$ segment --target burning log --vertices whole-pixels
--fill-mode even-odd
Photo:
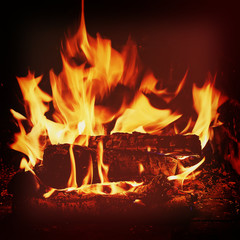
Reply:
[[[219,120],[224,123],[223,125],[229,132],[229,134],[239,142],[240,142],[240,103],[232,99],[233,100],[229,100],[219,107],[218,111],[220,115],[219,116]]]
[[[108,174],[109,180],[114,182],[116,181],[131,180],[139,181],[141,177],[139,171],[139,164],[141,164],[144,170],[143,174],[145,177],[149,176],[153,177],[163,172],[167,176],[175,174],[177,164],[177,160],[172,157],[161,155],[156,153],[128,150],[106,149],[103,153],[104,164],[110,166]],[[65,144],[61,145],[54,145],[48,146],[45,150],[43,162],[43,166],[37,166],[35,171],[41,180],[46,184],[52,187],[58,188],[62,188],[66,187],[71,171],[71,163],[69,151],[70,144]],[[84,178],[87,174],[90,163],[93,167],[93,183],[101,182],[98,175],[98,165],[97,167],[98,156],[96,150],[89,148],[75,145],[73,148],[76,166],[77,180],[78,186],[81,186]]]
[[[198,136],[194,135],[185,135],[163,136],[147,134],[143,133],[133,132],[132,134],[124,133],[115,133],[111,135],[97,136],[91,136],[89,139],[89,147],[96,148],[99,142],[99,141],[103,141],[103,149],[110,149],[133,150],[138,150],[147,151],[149,148],[152,151],[160,153],[166,153],[179,152],[189,154],[196,154],[201,155],[201,145]]]
[[[96,149],[98,144],[102,139],[104,147],[103,154],[104,164],[109,166],[108,178],[111,182],[129,180],[142,181],[143,177],[148,180],[161,173],[167,176],[176,174],[177,160],[174,156],[162,154],[156,151],[163,151],[163,149],[167,149],[174,154],[186,154],[186,150],[191,149],[191,154],[199,154],[200,143],[197,136],[192,135],[186,136],[182,136],[178,135],[174,136],[158,136],[146,134],[140,134],[136,133],[132,135],[128,134],[116,134],[108,136],[99,136],[90,138],[90,144],[91,148],[75,145],[73,149],[76,171],[76,178],[78,186],[81,186],[86,175],[90,168],[92,167],[93,177],[92,182],[95,183],[101,182],[98,175],[98,163],[99,157]],[[65,188],[67,185],[71,170],[71,162],[69,150],[70,146],[69,144],[64,144],[60,145],[51,145],[46,148],[44,154],[42,166],[37,166],[35,170],[40,179],[47,185],[56,188]],[[149,146],[155,150],[153,151],[147,152],[146,150]],[[140,175],[139,170],[140,165],[142,169]],[[133,142],[137,142],[135,148]],[[187,147],[182,146],[185,142]]]
[[[71,163],[69,151],[70,144],[63,144],[61,145],[51,145],[46,148],[44,154],[43,164],[35,167],[35,172],[44,183],[49,186],[56,188],[63,188],[67,187],[67,183],[71,172]],[[76,169],[76,173],[78,173],[77,178],[77,182],[80,186],[85,176],[86,176],[91,159],[96,159],[96,151],[92,149],[85,147],[75,145],[73,148]]]
[[[35,166],[34,171],[36,175],[31,171],[18,173],[21,181],[12,181],[9,188],[15,196],[17,192],[13,189],[18,189],[19,182],[29,179],[27,187],[30,184],[31,195],[21,190],[22,195],[20,198],[16,196],[14,197],[13,210],[17,213],[27,216],[48,219],[52,216],[61,219],[78,219],[81,217],[80,221],[92,221],[93,218],[102,222],[103,216],[107,221],[116,220],[144,221],[148,219],[156,221],[191,215],[191,199],[190,195],[179,195],[177,190],[173,186],[173,182],[167,181],[167,176],[176,174],[178,162],[177,155],[189,157],[185,151],[190,152],[189,148],[197,150],[200,146],[200,142],[196,136],[173,136],[163,137],[145,134],[138,134],[136,133],[132,135],[128,134],[116,134],[112,137],[108,136],[91,137],[92,148],[75,145],[66,144],[56,145],[49,145],[45,150],[42,164]],[[109,182],[102,183],[98,170],[99,166],[99,143],[102,141],[106,149],[103,148],[103,156],[104,164],[109,166],[108,178]],[[82,188],[63,190],[63,188],[69,187],[68,183],[73,170],[72,161],[74,162],[77,186]],[[47,186],[53,187],[61,190],[56,190],[50,198],[44,198],[43,194],[49,190]],[[92,170],[92,179],[85,182],[85,176]],[[144,183],[132,186],[129,180],[141,181]],[[93,191],[85,191],[86,187],[88,189],[101,189],[101,193],[97,194]],[[121,188],[125,190],[117,193],[112,193],[113,188]],[[171,150],[171,155],[160,153],[164,149]],[[135,138],[136,146],[134,149],[130,144]],[[183,138],[187,142],[186,147],[182,149]],[[153,147],[154,151],[146,150],[148,146]],[[200,156],[191,150],[191,154]],[[189,141],[193,138],[193,142]],[[142,165],[142,169],[138,168]],[[119,147],[117,150],[117,143]]]
[[[219,114],[219,120],[224,124],[220,126],[215,128],[214,129],[214,136],[213,145],[215,153],[218,159],[226,160],[230,162],[233,167],[236,171],[236,172],[240,174],[240,162],[239,164],[240,156],[240,105],[237,101],[233,100],[229,100],[223,104],[218,110]]]

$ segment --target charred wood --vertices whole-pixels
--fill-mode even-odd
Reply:
[[[233,100],[229,100],[220,106],[218,110],[219,114],[219,120],[223,123],[221,126],[214,128],[214,132],[213,147],[215,154],[218,159],[223,161],[225,160],[229,161],[238,174],[240,174],[240,105],[237,101]]]
[[[109,170],[108,177],[110,181],[119,181],[130,180],[141,181],[144,179],[152,179],[153,177],[162,173],[167,176],[175,174],[177,166],[177,161],[175,158],[152,152],[129,150],[106,149],[103,153],[104,164],[109,165]],[[35,167],[35,172],[46,185],[57,188],[65,188],[69,179],[71,168],[71,164],[69,150],[70,144],[64,144],[62,145],[51,145],[46,148],[44,153],[43,164]],[[98,160],[98,155],[95,149],[75,145],[73,149],[75,161],[78,187],[82,185],[83,180],[91,163],[93,167],[93,183],[101,182],[98,176],[97,162]],[[143,166],[144,170],[142,174],[139,173],[139,163]]]
[[[135,132],[131,134],[125,133],[115,133],[111,135],[97,136],[91,136],[89,139],[89,148],[96,148],[99,142],[99,141],[103,141],[103,145],[104,149],[135,150],[147,151],[148,148],[155,152],[162,153],[168,153],[177,152],[189,154],[196,154],[201,155],[201,145],[198,136],[194,135],[175,135],[169,136],[151,135],[151,134]]]
[[[240,103],[235,100],[231,99],[232,100],[229,100],[220,106],[218,110],[219,115],[219,119],[223,124],[224,128],[228,130],[229,134],[233,138],[238,142],[240,142]]]
[[[110,181],[136,180],[134,181],[142,180],[142,177],[152,179],[152,177],[162,173],[168,176],[176,173],[177,160],[173,157],[164,153],[185,155],[192,154],[197,156],[201,155],[201,147],[199,139],[196,135],[190,135],[184,136],[180,135],[168,136],[162,136],[138,133],[129,134],[125,133],[117,133],[112,135],[100,136],[91,136],[89,140],[89,147],[84,147],[76,145],[73,148],[76,167],[77,181],[78,186],[82,185],[83,180],[86,175],[90,165],[93,164],[93,183],[99,182],[97,163],[98,159],[97,148],[99,142],[102,141],[104,151],[103,155],[104,163],[109,166],[109,172],[108,176]],[[71,170],[71,163],[69,151],[70,144],[62,144],[60,145],[50,145],[44,150],[43,164],[35,168],[36,173],[45,184],[57,188],[66,188]],[[139,167],[140,163],[143,167],[145,171],[139,175]]]

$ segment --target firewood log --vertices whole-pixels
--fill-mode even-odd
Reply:
[[[72,217],[86,221],[87,218],[91,222],[93,218],[100,220],[104,217],[108,220],[115,219],[136,220],[149,218],[157,220],[176,215],[177,213],[181,216],[187,216],[185,209],[189,213],[190,199],[188,195],[180,196],[175,192],[173,184],[167,180],[167,176],[172,175],[176,173],[178,161],[173,154],[188,155],[201,155],[201,149],[198,137],[193,135],[187,136],[159,136],[135,133],[133,134],[119,134],[104,136],[90,137],[90,147],[86,147],[75,145],[72,147],[76,169],[76,178],[78,186],[82,185],[83,180],[87,173],[91,161],[93,168],[93,185],[100,182],[97,166],[98,157],[97,147],[100,140],[103,140],[103,154],[104,164],[109,165],[109,172],[108,176],[110,181],[139,180],[144,181],[143,185],[136,188],[134,192],[127,192],[123,194],[106,195],[86,194],[78,194],[75,192],[55,192],[54,195],[47,199],[39,197],[39,193],[35,195],[27,196],[24,198],[15,198],[17,211],[19,213],[23,212],[32,216],[47,218],[54,215],[56,217],[72,219]],[[35,166],[36,179],[39,180],[40,190],[47,186],[61,189],[66,187],[68,182],[71,170],[70,147],[69,143],[59,145],[49,145],[45,150],[42,164]],[[139,169],[140,164],[144,167],[144,172],[140,174]],[[163,154],[163,150],[167,153],[172,153],[172,155]]]
[[[232,99],[227,101],[219,107],[218,111],[219,115],[219,119],[223,124],[224,128],[228,130],[230,135],[234,138],[239,142],[240,142],[240,103],[235,100]]]
[[[197,154],[201,155],[201,145],[198,136],[194,135],[180,135],[166,136],[154,135],[142,133],[135,132],[131,134],[125,133],[115,133],[111,135],[97,136],[91,136],[89,139],[89,147],[96,148],[98,144],[98,142],[102,140],[104,149],[108,149],[141,150],[146,151],[149,147],[153,151],[160,153],[166,153],[175,152],[179,151],[179,152],[188,154],[192,153],[193,154]]]
[[[165,174],[167,176],[175,174],[177,166],[177,160],[171,156],[167,156],[152,152],[131,150],[106,149],[103,153],[104,164],[109,165],[109,170],[108,177],[110,181],[120,181],[129,180],[142,181],[142,177],[150,179],[161,173]],[[66,188],[71,169],[71,163],[69,151],[70,144],[64,144],[62,145],[50,145],[45,150],[43,160],[43,165],[35,167],[35,172],[46,185],[57,188]],[[100,181],[97,167],[98,155],[95,149],[75,145],[73,148],[76,166],[76,174],[78,186],[82,185],[83,180],[87,173],[89,167],[90,161],[92,161],[93,169],[93,183],[101,182]],[[144,169],[141,175],[139,171],[139,164],[141,164]]]
[[[39,178],[47,185],[56,188],[66,188],[67,184],[71,171],[71,163],[69,151],[70,144],[63,144],[61,145],[51,145],[46,148],[44,152],[43,163],[41,166],[37,165],[34,170]],[[75,145],[73,148],[77,177],[77,182],[80,186],[83,180],[87,173],[90,162],[90,160],[96,161],[96,150],[85,147]]]
[[[92,136],[89,140],[89,148],[75,145],[73,149],[76,166],[77,182],[78,186],[82,185],[83,180],[86,175],[91,161],[93,165],[93,183],[99,182],[97,163],[98,159],[97,148],[99,142],[102,141],[104,151],[103,155],[104,163],[109,166],[109,172],[108,176],[110,181],[133,180],[137,181],[142,180],[142,176],[150,176],[149,180],[154,176],[162,173],[168,176],[175,174],[177,163],[176,159],[169,155],[165,155],[164,153],[180,154],[193,154],[198,156],[201,155],[201,148],[199,138],[195,135],[191,135],[183,136],[179,135],[171,136],[161,136],[138,133],[129,134],[125,133],[115,133],[117,134],[102,136]],[[70,145],[68,144],[63,144],[61,145],[50,145],[45,149],[42,166],[37,166],[35,170],[42,181],[47,185],[57,188],[65,188],[69,179],[71,168],[69,149]],[[143,167],[144,171],[140,176],[139,171],[139,167],[140,163]]]
[[[220,106],[218,110],[219,114],[219,120],[224,124],[214,129],[214,137],[212,143],[213,148],[215,154],[218,159],[223,161],[225,160],[229,161],[238,174],[240,174],[240,103],[234,100],[229,100]]]

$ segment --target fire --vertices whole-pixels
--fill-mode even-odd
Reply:
[[[151,92],[158,96],[163,98],[165,102],[169,103],[173,98],[177,96],[180,91],[181,91],[183,87],[187,77],[188,72],[187,70],[183,78],[177,88],[175,92],[171,93],[166,89],[163,89],[157,90],[155,87],[158,82],[158,81],[154,76],[152,73],[147,74],[143,80],[141,84],[140,89],[141,90],[145,93],[151,93]]]
[[[208,141],[211,135],[211,130],[210,125],[212,121],[216,119],[217,114],[217,110],[220,104],[219,105],[220,97],[220,92],[216,90],[213,86],[213,83],[209,82],[205,82],[204,86],[201,88],[196,87],[196,85],[193,85],[193,93],[194,107],[196,111],[198,114],[198,118],[192,131],[192,133],[198,135],[200,139],[202,147],[203,149],[204,147]],[[214,81],[212,82],[215,82],[215,78]]]
[[[127,96],[123,97],[121,105],[118,109],[108,107],[100,102],[105,97],[119,84],[131,89],[136,89],[139,70],[137,59],[137,47],[130,39],[121,52],[112,48],[110,40],[102,38],[98,33],[95,39],[87,34],[82,1],[82,11],[80,28],[73,37],[66,39],[61,52],[63,68],[60,74],[56,75],[52,69],[49,74],[52,92],[51,96],[40,89],[39,84],[43,76],[36,77],[30,70],[26,77],[17,78],[23,96],[26,116],[11,109],[11,113],[17,121],[20,132],[15,134],[15,140],[11,148],[21,152],[28,156],[28,161],[23,157],[20,167],[32,171],[35,165],[43,160],[44,149],[49,144],[61,144],[66,143],[70,144],[69,152],[71,161],[71,174],[68,181],[68,189],[74,190],[80,193],[115,194],[133,190],[142,183],[130,182],[109,182],[108,176],[109,166],[104,164],[104,151],[102,141],[98,146],[98,171],[100,183],[92,185],[93,175],[93,166],[92,159],[90,159],[87,174],[84,178],[81,186],[77,186],[75,159],[73,149],[73,144],[87,146],[89,136],[103,135],[107,134],[106,125],[114,120],[117,122],[110,133],[121,132],[131,133],[135,131],[160,134],[165,127],[175,122],[182,117],[181,112],[174,112],[170,109],[158,109],[151,104],[146,94],[153,93],[168,103],[174,99],[184,87],[188,72],[188,70],[174,93],[164,89],[156,90],[157,80],[152,73],[146,74],[131,101],[126,101]],[[199,135],[203,149],[211,135],[211,123],[217,119],[217,109],[220,104],[220,94],[214,87],[209,79],[201,89],[193,85],[193,103],[198,117],[195,122],[191,117],[181,134],[194,134]],[[205,160],[175,176],[169,176],[169,180],[178,179],[183,180]],[[50,118],[46,117],[51,101],[55,110]],[[48,197],[56,190],[52,189],[43,196]],[[140,175],[144,170],[143,165],[139,165]],[[23,122],[28,122],[28,131],[24,126]],[[81,60],[81,64],[75,63],[77,58]],[[179,132],[175,126],[175,132]]]
[[[144,168],[143,164],[139,163],[139,171],[140,175],[143,173],[145,169]]]
[[[71,163],[71,172],[70,177],[68,181],[68,187],[72,188],[76,188],[77,187],[76,174],[76,168],[75,159],[73,151],[73,145],[71,144],[69,148],[69,151]]]
[[[111,133],[118,132],[126,132],[130,133],[136,131],[139,127],[143,127],[144,131],[146,131],[145,128],[150,128],[149,133],[158,133],[162,129],[182,116],[176,113],[172,113],[171,109],[157,109],[152,106],[147,98],[143,93],[139,93],[136,97],[132,106],[126,109],[122,116],[118,118],[114,128]]]
[[[177,174],[179,175],[170,176],[169,175],[168,180],[179,180],[181,182],[181,186],[183,187],[183,183],[185,179],[187,179],[189,175],[199,167],[205,160],[205,158],[203,158],[200,162],[192,166],[193,167],[184,168],[184,167],[179,161],[179,165],[180,167],[181,173]]]
[[[20,131],[20,132],[15,135],[15,142],[11,146],[12,148],[25,154],[29,157],[29,164],[28,164],[30,168],[34,167],[37,162],[42,159],[43,155],[43,151],[45,147],[45,142],[41,141],[47,134],[45,126],[47,120],[45,114],[49,109],[47,104],[52,100],[51,96],[43,92],[38,86],[42,78],[42,76],[35,78],[33,74],[29,72],[26,78],[17,78],[20,87],[22,92],[25,103],[25,109],[27,117],[11,109],[11,112],[17,121]],[[29,126],[33,128],[31,130],[28,134],[24,127],[22,122],[27,120]]]
[[[98,145],[98,155],[99,153],[98,160],[98,173],[100,178],[100,182],[103,183],[109,182],[108,175],[109,167],[103,163],[103,144],[101,140]]]

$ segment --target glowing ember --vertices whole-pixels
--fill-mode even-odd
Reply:
[[[169,92],[165,89],[156,90],[157,80],[152,73],[145,75],[131,103],[125,100],[125,95],[120,108],[114,110],[100,104],[96,104],[96,99],[102,99],[106,96],[119,84],[132,89],[137,85],[136,79],[139,71],[136,61],[137,55],[137,47],[129,40],[121,53],[112,48],[110,40],[101,38],[99,34],[94,38],[88,35],[86,30],[82,1],[82,13],[80,27],[76,35],[67,40],[61,53],[63,65],[62,72],[57,76],[51,69],[50,78],[52,96],[42,91],[39,86],[42,76],[36,77],[30,71],[26,77],[17,78],[23,97],[27,117],[11,109],[12,113],[18,124],[20,132],[15,134],[15,141],[10,147],[28,156],[28,161],[23,157],[20,168],[33,171],[33,167],[43,159],[43,153],[46,145],[70,143],[69,151],[71,162],[71,174],[68,181],[68,188],[59,191],[75,190],[79,193],[111,194],[122,193],[133,190],[143,183],[129,182],[109,182],[108,175],[109,166],[104,165],[102,141],[98,146],[98,172],[100,180],[100,184],[92,184],[93,178],[93,166],[92,159],[89,159],[89,164],[87,174],[83,179],[82,185],[78,187],[76,179],[76,170],[73,145],[88,146],[89,136],[103,135],[107,133],[105,126],[114,120],[117,122],[110,133],[121,132],[131,133],[135,131],[160,134],[164,128],[182,117],[181,112],[174,112],[170,109],[159,109],[152,106],[146,94],[153,93],[168,103],[177,96],[182,89],[187,77],[188,70],[174,93]],[[217,109],[220,103],[220,95],[208,78],[208,80],[201,89],[193,85],[193,103],[198,117],[196,121],[190,118],[184,130],[179,133],[183,134],[194,134],[199,135],[203,149],[209,139],[211,123],[217,119]],[[179,175],[169,176],[168,180],[179,179],[183,182],[188,175],[202,164],[204,159],[197,164],[184,170]],[[54,112],[51,119],[47,118],[45,114],[49,111],[49,102],[53,102]],[[72,59],[84,56],[85,60],[84,64],[78,65]],[[26,132],[22,122],[27,120],[31,130]],[[56,190],[52,189],[43,196],[48,197]],[[139,165],[140,175],[144,170],[143,165]],[[178,130],[174,125],[174,129],[177,134]],[[152,151],[149,146],[148,151]]]
[[[140,162],[139,164],[139,170],[140,176],[144,171],[144,167]]]

